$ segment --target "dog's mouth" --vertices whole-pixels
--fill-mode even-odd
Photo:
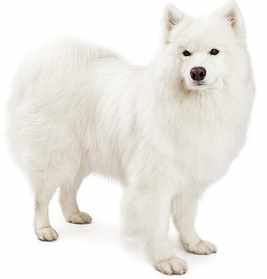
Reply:
[[[211,83],[207,83],[206,81],[194,81],[189,83],[191,84],[188,84],[184,81],[183,80],[184,86],[187,90],[188,90],[192,92],[197,92],[213,90],[217,88],[217,86],[218,80],[215,80],[215,81]]]
[[[198,82],[193,82],[192,86],[193,84],[193,87],[197,87],[206,86],[207,84],[203,81],[196,81]]]
[[[208,89],[212,87],[211,85],[206,83],[207,82],[200,81],[202,82],[192,82],[191,84],[187,85],[186,86],[187,89],[191,91],[197,91],[204,90]]]

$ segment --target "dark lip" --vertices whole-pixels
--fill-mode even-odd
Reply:
[[[199,81],[201,82],[194,82],[194,86],[200,86],[207,85],[205,84],[207,83],[203,82]]]

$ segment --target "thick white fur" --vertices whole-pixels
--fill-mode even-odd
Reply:
[[[21,167],[29,176],[35,195],[35,232],[41,240],[54,240],[58,235],[49,223],[48,204],[55,190],[60,186],[60,200],[65,219],[75,223],[90,223],[90,215],[80,212],[76,200],[76,194],[83,178],[93,172],[118,179],[126,186],[123,207],[123,215],[129,232],[139,234],[144,239],[147,252],[157,269],[168,274],[183,274],[186,270],[185,262],[175,257],[175,250],[168,242],[168,226],[171,213],[185,249],[196,254],[207,254],[217,251],[214,245],[201,239],[195,231],[194,220],[199,195],[210,185],[222,177],[244,144],[251,107],[253,102],[254,88],[248,53],[247,53],[243,21],[236,3],[231,3],[207,17],[197,19],[184,15],[171,5],[167,7],[164,20],[164,40],[163,45],[154,61],[146,67],[132,66],[111,51],[84,44],[76,41],[65,41],[42,49],[26,61],[17,74],[9,108],[10,114],[9,133],[12,149]],[[203,66],[208,70],[204,85],[196,86],[188,74],[193,66]],[[208,53],[213,48],[219,49],[220,53],[214,57]],[[190,50],[192,56],[184,57],[181,53],[186,49]]]

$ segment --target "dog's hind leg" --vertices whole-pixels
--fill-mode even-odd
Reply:
[[[35,198],[35,205],[34,224],[35,232],[39,240],[46,241],[53,241],[57,239],[58,235],[56,231],[51,227],[49,219],[49,213],[48,211],[49,203],[55,191],[56,191],[57,185],[53,184],[47,184],[43,175],[40,174],[32,176],[32,184],[34,192]]]
[[[83,178],[81,172],[80,170],[73,182],[69,185],[65,185],[61,186],[60,191],[60,203],[65,220],[70,223],[79,224],[88,224],[92,222],[92,219],[90,215],[84,212],[80,211],[77,200],[77,194],[81,184]]]

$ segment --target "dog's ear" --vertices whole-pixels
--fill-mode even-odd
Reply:
[[[185,16],[185,14],[178,10],[174,5],[170,4],[168,4],[165,9],[163,21],[163,25],[164,31],[163,29],[164,35],[163,33],[165,42],[166,43],[170,42],[169,41],[169,37],[170,33],[176,25],[177,25],[182,21]]]
[[[245,28],[243,18],[241,12],[237,3],[233,0],[231,0],[220,9],[216,13],[222,16],[223,16],[226,21],[231,27],[236,34],[240,39],[245,39]]]

